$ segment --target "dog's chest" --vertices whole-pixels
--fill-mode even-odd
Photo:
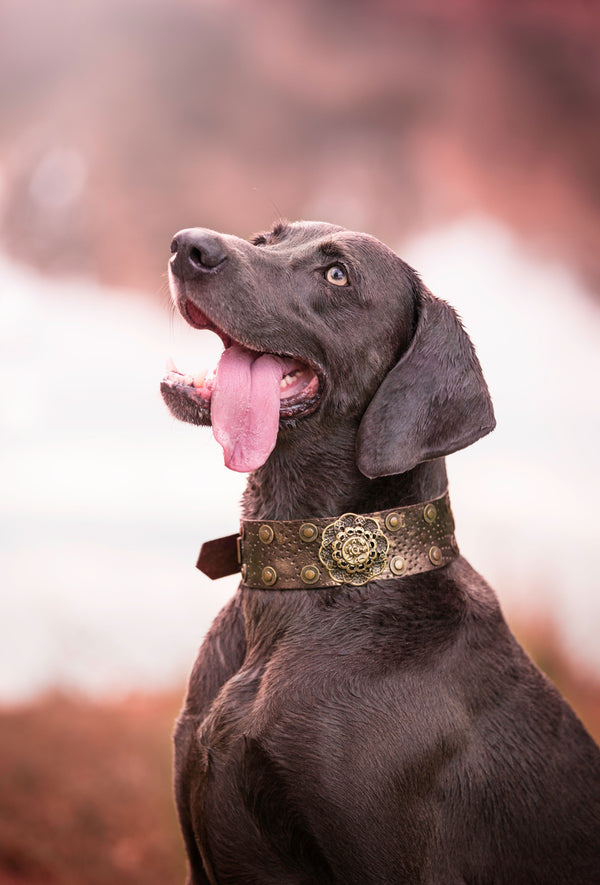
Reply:
[[[252,593],[244,601],[245,655],[234,675],[224,683],[201,722],[196,719],[181,768],[191,773],[195,837],[220,871],[216,881],[254,881],[249,871],[238,866],[250,858],[262,869],[273,869],[278,857],[287,857],[292,867],[304,857],[312,873],[302,881],[329,882],[320,864],[331,863],[339,872],[336,881],[355,882],[355,871],[369,869],[374,862],[363,834],[376,831],[378,840],[394,847],[385,861],[401,869],[404,857],[423,857],[425,836],[432,822],[425,820],[416,834],[414,821],[423,817],[423,797],[436,791],[446,761],[460,751],[464,738],[459,703],[446,697],[435,676],[434,660],[447,647],[453,621],[440,616],[440,602],[426,603],[421,592],[402,596],[386,586],[376,597],[356,591],[325,604],[310,594],[286,595],[279,609],[275,597]],[[387,866],[375,881],[395,881]],[[457,714],[439,717],[440,706]],[[274,881],[287,881],[284,871]],[[225,846],[237,846],[234,854]]]
[[[250,657],[224,686],[196,731],[196,789],[203,797],[194,825],[214,858],[223,844],[242,846],[234,859],[226,853],[219,859],[220,872],[243,881],[244,871],[234,865],[259,850],[260,857],[310,857],[315,870],[326,863],[322,847],[327,846],[327,856],[340,850],[339,865],[359,849],[361,833],[374,826],[400,849],[399,833],[411,831],[410,819],[415,813],[411,801],[398,802],[398,771],[423,772],[423,782],[414,795],[421,795],[430,788],[440,766],[438,758],[439,727],[430,727],[431,746],[423,746],[423,724],[415,712],[428,688],[421,681],[418,699],[414,693],[414,677],[392,668],[388,678],[382,678],[375,645],[370,647],[365,638],[342,654],[325,630],[321,639],[273,646],[270,657]],[[367,859],[354,858],[363,869]]]

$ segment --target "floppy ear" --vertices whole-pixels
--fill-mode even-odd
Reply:
[[[369,478],[406,472],[421,462],[444,456],[467,446],[494,429],[495,421],[491,399],[473,346],[454,310],[423,288],[416,330],[409,348],[384,379],[364,414],[358,432],[356,448],[358,468]]]

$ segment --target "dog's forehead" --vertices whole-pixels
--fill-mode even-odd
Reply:
[[[318,221],[299,221],[288,224],[284,230],[285,235],[299,242],[308,242],[337,234],[345,232],[345,228],[334,224]]]
[[[313,221],[300,221],[291,223],[281,222],[275,225],[271,231],[255,236],[252,241],[257,245],[264,245],[283,251],[298,251],[305,252],[312,248],[319,250],[331,245],[337,246],[340,250],[359,256],[374,250],[381,250],[392,255],[391,251],[382,243],[371,235],[347,229],[343,227],[325,222]]]
[[[266,245],[272,247],[283,247],[287,248],[299,246],[305,246],[344,231],[344,228],[324,222],[301,221],[297,222],[277,222],[270,231],[258,234],[251,238],[251,242],[257,245]]]

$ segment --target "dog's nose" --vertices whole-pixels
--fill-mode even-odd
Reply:
[[[175,275],[183,279],[191,280],[218,269],[227,260],[227,252],[219,235],[212,231],[198,228],[181,230],[174,237],[171,244],[172,257],[169,263]]]

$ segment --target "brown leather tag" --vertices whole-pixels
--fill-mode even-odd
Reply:
[[[240,571],[240,562],[238,556],[238,543],[239,533],[206,542],[202,545],[196,566],[201,571],[213,580],[236,573]]]

